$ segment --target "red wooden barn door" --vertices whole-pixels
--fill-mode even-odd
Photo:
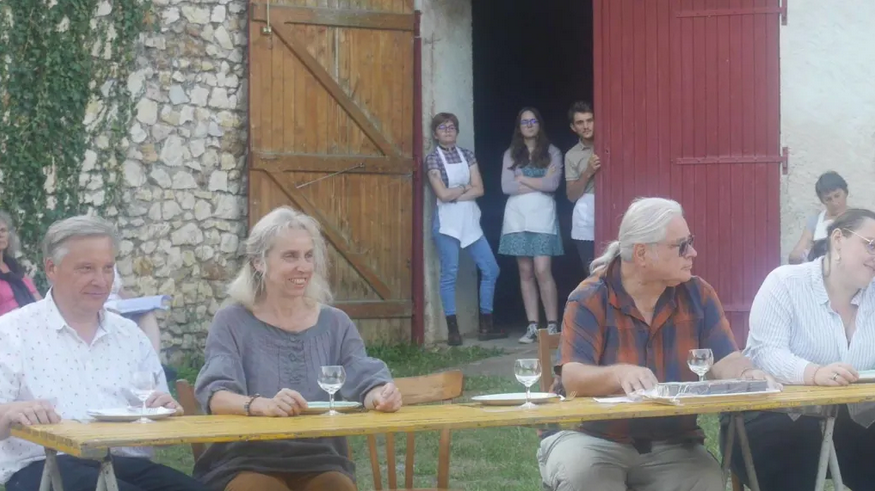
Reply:
[[[766,274],[780,263],[780,116],[779,33],[782,8],[778,0],[595,0],[597,145],[605,163],[598,190],[597,240],[602,242],[616,236],[619,218],[632,199],[639,196],[665,196],[678,200],[683,206],[699,252],[694,271],[717,289],[740,346],[746,341],[748,316],[752,300]]]

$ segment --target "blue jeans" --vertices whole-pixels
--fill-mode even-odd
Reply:
[[[460,241],[450,236],[439,233],[438,221],[436,219],[433,233],[440,257],[440,293],[445,316],[456,315],[456,283],[458,272],[460,245]],[[465,248],[477,266],[480,272],[480,284],[479,293],[481,313],[489,313],[493,312],[493,306],[495,285],[500,271],[494,255],[485,237],[481,236],[477,241]]]

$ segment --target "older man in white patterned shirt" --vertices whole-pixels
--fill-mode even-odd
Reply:
[[[36,491],[39,487],[45,461],[44,450],[40,446],[9,436],[9,425],[49,423],[62,419],[88,419],[88,411],[127,406],[134,373],[146,371],[156,375],[159,389],[146,402],[149,407],[167,407],[181,413],[181,408],[169,394],[159,359],[148,339],[134,323],[103,308],[113,282],[117,239],[112,226],[100,218],[81,216],[57,222],[50,227],[44,241],[45,271],[53,286],[44,299],[0,318],[0,470],[0,481],[6,484],[7,491]],[[150,461],[151,449],[113,448],[113,465],[121,491],[200,490],[205,486],[182,473]],[[65,491],[95,490],[99,472],[98,462],[61,455],[57,459]]]

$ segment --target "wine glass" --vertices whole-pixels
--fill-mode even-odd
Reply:
[[[346,378],[346,374],[343,366],[322,366],[318,375],[318,385],[329,394],[329,410],[326,414],[331,416],[341,414],[334,410],[334,395],[343,385]]]
[[[710,370],[714,362],[713,359],[713,354],[711,349],[690,349],[688,357],[688,365],[691,371],[697,374],[700,382],[705,381],[705,376]]]
[[[519,407],[527,409],[535,408],[537,406],[530,402],[530,387],[539,380],[541,376],[541,365],[539,359],[516,359],[514,369],[516,379],[526,387],[526,402]]]
[[[158,382],[156,373],[149,371],[138,371],[133,374],[132,385],[132,393],[142,402],[142,412],[143,416],[134,422],[139,423],[152,423],[153,421],[144,416],[149,412],[145,404],[148,399],[157,388]]]

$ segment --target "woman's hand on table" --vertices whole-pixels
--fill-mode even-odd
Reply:
[[[259,397],[252,401],[250,408],[251,413],[256,416],[279,417],[296,416],[300,414],[308,407],[308,403],[300,393],[291,389],[283,388],[273,398]]]
[[[367,394],[365,401],[366,408],[382,412],[394,412],[401,408],[402,402],[402,396],[398,388],[392,383],[388,383],[384,385],[376,387]]]
[[[152,393],[152,394],[146,402],[146,406],[150,408],[164,408],[174,410],[177,416],[183,415],[184,411],[181,405],[169,394],[157,391]]]
[[[831,387],[846,386],[859,380],[859,373],[849,364],[839,362],[819,367],[815,370],[813,379],[815,385]]]

